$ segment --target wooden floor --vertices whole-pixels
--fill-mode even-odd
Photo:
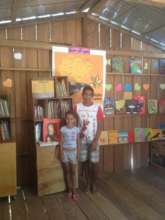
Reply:
[[[80,190],[80,199],[77,203],[69,201],[64,193],[48,196],[38,197],[28,190],[20,190],[15,200],[11,205],[8,205],[6,199],[0,199],[0,220],[57,220],[103,220],[107,219],[114,220],[124,220],[128,219],[133,220],[165,220],[165,176],[159,174],[153,170],[146,168],[135,171],[132,173],[128,172],[117,175],[110,175],[98,181],[98,191],[96,194],[84,193]]]

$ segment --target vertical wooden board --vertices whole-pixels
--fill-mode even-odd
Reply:
[[[151,59],[151,65],[150,70],[151,74],[159,74],[159,59]]]
[[[4,178],[1,178],[0,180],[0,197],[5,197],[9,195],[11,195],[11,196],[16,194],[16,145],[13,141],[13,143],[6,143],[0,144],[0,176]]]
[[[64,28],[63,21],[53,21],[51,24],[51,41],[57,43],[64,43]]]
[[[140,168],[140,161],[141,147],[141,143],[139,144],[137,143],[133,145],[133,168],[135,169]]]
[[[1,47],[0,50],[0,61],[1,67],[9,67],[7,68],[13,67],[13,52],[11,47]]]
[[[140,167],[143,167],[148,166],[149,160],[149,143],[141,143],[141,162]]]
[[[25,155],[24,156],[18,155],[17,158],[17,180],[18,186],[33,186],[34,189],[34,185],[32,172],[32,168],[31,166],[32,162],[29,156]]]
[[[37,49],[26,48],[25,50],[26,60],[26,68],[38,68],[38,62]]]
[[[70,20],[66,20],[63,22],[64,30],[63,28],[64,34],[64,43],[74,46],[82,45],[81,44],[81,20],[79,19],[68,19]]]
[[[38,50],[38,68],[41,69],[51,69],[51,55],[49,50],[39,49]]]
[[[158,99],[159,95],[158,97],[159,89],[159,87],[155,85],[159,85],[159,76],[153,76],[155,77],[151,77],[151,82],[150,87],[151,85],[150,91],[150,95],[151,99]]]
[[[6,37],[5,28],[1,28],[0,31],[0,40],[6,40]]]
[[[115,115],[114,122],[114,129],[120,130],[121,128],[122,130],[123,124],[123,116],[121,115]]]
[[[32,97],[31,84],[31,80],[36,79],[40,79],[38,72],[34,71],[36,72],[28,72],[30,71],[26,72],[26,77],[27,93],[27,118],[33,120],[33,113],[32,100],[33,102]],[[45,73],[46,72],[42,73],[45,74]]]
[[[150,117],[149,125],[151,125],[148,127],[153,128],[157,128],[157,127],[161,122],[161,116],[156,114],[151,114]]]
[[[7,29],[8,35],[8,40],[21,40],[21,26],[17,26],[19,27],[10,27]]]
[[[84,19],[83,22],[83,44],[85,47],[94,48],[98,48],[99,46],[98,40],[99,40],[98,23],[89,19]]]
[[[20,72],[16,71],[15,74],[15,94],[16,100],[15,98],[16,112],[16,117],[20,117],[25,119],[27,116],[27,95],[26,78],[26,72]]]
[[[102,146],[100,146],[100,158],[98,166],[98,176],[102,177],[101,176],[103,175],[104,169],[103,170],[104,166],[104,147]]]
[[[131,48],[131,39],[130,35],[126,34],[127,33],[122,33],[122,48],[125,49],[130,50]]]
[[[108,26],[101,24],[100,33],[100,47],[101,49],[105,49],[105,50],[110,48],[110,30],[109,26]]]
[[[104,123],[103,127],[104,125],[104,130],[106,130],[113,129],[114,119],[114,117],[105,117],[104,120],[103,125]]]
[[[24,40],[31,41],[35,41],[36,39],[36,30],[35,23],[31,24],[25,25],[22,27],[23,39]]]
[[[25,49],[23,48],[14,48],[13,55],[13,66],[17,68],[24,68],[26,63]],[[19,59],[14,58],[14,54],[16,53],[21,53],[22,55],[22,59],[19,60]]]
[[[113,29],[112,30],[112,48],[115,49],[120,49],[120,31]]]
[[[44,22],[46,23],[38,23],[37,26],[37,41],[45,42],[49,42],[50,38],[50,29],[49,22]]]
[[[0,94],[7,95],[9,99],[9,105],[12,119],[14,116],[15,118],[15,92],[14,77],[13,72],[9,71],[1,71],[0,76]]]
[[[121,172],[125,170],[129,170],[130,168],[130,163],[131,153],[130,146],[128,145],[116,145],[115,147],[114,145],[115,154],[114,152],[115,157],[114,158],[114,172]]]
[[[107,96],[113,98],[114,98],[114,84],[115,86],[114,81],[115,77],[111,75],[108,75],[107,73],[106,78],[106,84],[111,84],[112,86],[111,90],[106,90],[105,88],[105,96]]]
[[[121,120],[120,124],[121,122],[121,128],[119,129],[123,129],[125,131],[129,131],[134,128],[133,119],[131,115],[123,115],[121,119]]]
[[[114,78],[114,95],[115,99],[120,100],[118,99],[123,99],[123,93],[124,79],[125,79],[124,76],[117,76],[117,74]],[[122,86],[122,91],[117,91],[116,86],[117,88],[120,83]]]
[[[104,147],[104,151],[103,158],[104,156],[103,161],[103,168],[104,172],[109,172],[107,173],[113,172],[113,167],[114,169],[113,165],[114,163],[113,159],[114,161],[113,148],[116,146],[104,146],[103,149]]]
[[[141,41],[134,38],[131,38],[131,49],[134,50],[141,50],[142,49],[141,46]]]

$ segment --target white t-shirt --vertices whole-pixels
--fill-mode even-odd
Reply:
[[[97,130],[98,123],[97,122],[99,118],[98,119],[98,114],[100,111],[102,115],[102,111],[100,105],[95,103],[89,106],[84,105],[83,103],[78,103],[76,107],[76,111],[79,116],[80,122],[80,136],[82,143],[91,143],[93,140],[96,134]],[[100,118],[104,116],[99,116]]]

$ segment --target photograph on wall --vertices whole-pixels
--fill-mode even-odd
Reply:
[[[69,80],[69,85],[70,93],[74,103],[81,102],[81,95],[83,87],[89,85],[93,87],[95,92],[95,102],[102,104],[104,97],[104,92],[106,65],[106,52],[102,50],[96,50],[84,48],[60,47],[62,46],[52,46],[52,76],[67,76]]]

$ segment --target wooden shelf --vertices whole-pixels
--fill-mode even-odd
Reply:
[[[12,118],[9,116],[5,116],[7,117],[0,117],[0,120],[8,120]]]
[[[165,77],[165,74],[140,74],[126,73],[119,73],[111,72],[107,72],[106,75],[109,76],[124,76],[139,77],[162,77],[160,76]]]
[[[39,72],[52,72],[52,70],[50,69],[45,69],[31,68],[24,68],[10,67],[0,67],[0,70],[5,71],[24,71]]]

